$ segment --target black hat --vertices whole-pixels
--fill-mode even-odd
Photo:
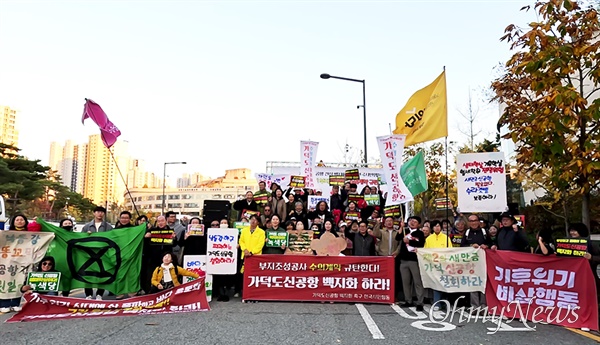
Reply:
[[[101,206],[96,206],[93,211],[93,212],[97,212],[97,211],[101,212],[106,213],[106,208],[105,208]]]
[[[514,222],[516,222],[516,220],[514,216],[508,212],[502,212],[498,218],[500,220],[502,220],[504,218],[508,218],[512,220]]]
[[[414,220],[418,221],[419,225],[421,222],[421,218],[418,216],[411,216],[407,219],[410,221],[412,219],[416,219]]]

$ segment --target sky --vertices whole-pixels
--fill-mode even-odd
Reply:
[[[19,109],[19,146],[26,157],[48,163],[50,142],[70,140],[81,143],[100,131],[92,121],[81,124],[84,98],[91,98],[102,106],[109,118],[123,132],[119,140],[128,140],[131,157],[145,160],[148,170],[162,174],[163,162],[186,161],[188,165],[168,167],[174,174],[198,172],[211,177],[223,176],[226,169],[249,168],[255,173],[265,172],[266,161],[298,162],[300,140],[319,141],[317,160],[343,162],[345,143],[353,147],[356,161],[363,146],[363,123],[361,83],[318,78],[323,73],[366,81],[368,161],[379,159],[376,137],[388,134],[397,114],[414,92],[432,82],[446,67],[450,141],[465,143],[468,123],[459,113],[467,113],[470,92],[478,112],[475,128],[478,141],[495,136],[498,108],[485,100],[482,93],[499,74],[494,68],[512,55],[508,44],[499,40],[508,24],[523,26],[535,19],[535,13],[518,11],[532,1],[122,1],[12,1],[0,0],[0,104]]]

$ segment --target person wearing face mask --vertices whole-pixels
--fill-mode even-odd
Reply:
[[[67,218],[60,220],[59,225],[59,227],[68,231],[73,231],[74,229],[73,223],[71,219]]]
[[[191,255],[206,255],[207,247],[207,238],[206,233],[202,236],[193,236],[189,235],[189,231],[182,231],[179,237],[178,242],[182,247],[182,251],[184,256]],[[199,217],[194,217],[189,220],[188,229],[190,225],[201,225],[202,223]],[[219,228],[219,222],[215,220],[211,222],[211,228]]]

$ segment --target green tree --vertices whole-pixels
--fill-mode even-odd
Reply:
[[[548,182],[556,191],[554,199],[562,197],[564,192],[570,195],[579,195],[581,202],[581,219],[590,227],[590,194],[597,189],[600,179],[599,133],[600,129],[600,99],[595,98],[600,82],[600,42],[597,38],[600,30],[597,11],[592,7],[583,9],[575,2],[567,0],[536,1],[534,8],[541,21],[529,24],[527,32],[512,24],[507,27],[501,40],[511,44],[511,50],[517,51],[505,65],[505,73],[491,84],[495,94],[495,99],[506,106],[498,125],[507,125],[510,132],[504,137],[512,139],[516,146],[518,167],[525,175],[548,173]],[[522,9],[530,10],[529,6]]]
[[[40,164],[40,160],[29,160],[22,156],[18,155],[19,149],[11,145],[0,143],[0,194],[5,195],[8,202],[7,207],[11,212],[15,212],[19,204],[24,201],[30,201],[42,196],[45,190],[43,181],[46,179],[49,168]]]

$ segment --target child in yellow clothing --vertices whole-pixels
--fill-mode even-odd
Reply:
[[[171,253],[165,253],[162,260],[164,262],[154,270],[151,281],[151,293],[154,293],[180,285],[178,278],[179,275],[192,277],[197,279],[200,276],[196,273],[174,265],[173,262],[177,262],[177,259],[175,255]]]

